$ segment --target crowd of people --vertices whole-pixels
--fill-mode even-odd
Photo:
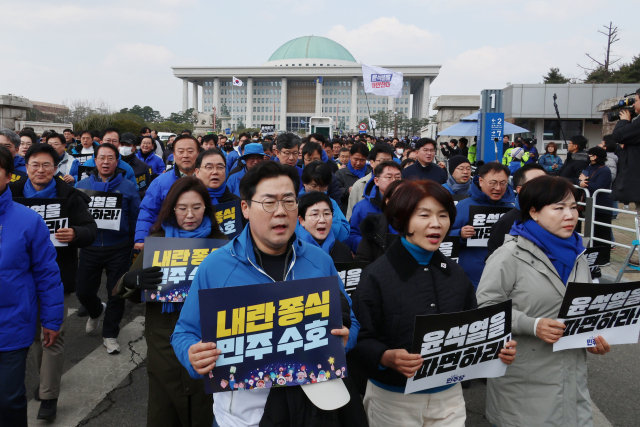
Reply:
[[[65,325],[71,297],[81,302],[78,316],[86,316],[86,334],[101,333],[108,354],[120,353],[118,337],[126,300],[140,304],[142,291],[157,289],[163,277],[160,268],[142,266],[146,236],[225,239],[215,214],[216,204],[240,200],[244,230],[201,262],[186,299],[145,303],[145,330],[149,384],[147,426],[264,426],[305,425],[322,420],[328,425],[463,426],[467,415],[460,382],[405,395],[405,382],[423,365],[421,354],[410,353],[415,315],[459,312],[513,300],[512,340],[500,350],[499,360],[508,365],[504,376],[487,380],[487,417],[494,426],[592,425],[591,404],[587,384],[586,353],[606,354],[611,346],[599,336],[594,347],[553,352],[553,344],[562,336],[565,325],[556,320],[567,283],[592,281],[578,228],[579,189],[614,188],[613,198],[626,203],[640,201],[636,188],[640,122],[623,114],[613,133],[588,150],[584,136],[571,137],[564,161],[551,142],[540,156],[533,140],[506,138],[503,162],[476,161],[475,144],[462,137],[440,146],[432,139],[383,139],[368,135],[329,139],[320,133],[302,137],[286,132],[274,136],[244,133],[230,141],[225,135],[193,136],[189,129],[162,142],[154,131],[144,127],[138,136],[116,129],[46,132],[0,130],[0,283],[4,287],[0,321],[0,426],[27,426],[25,376],[27,353],[31,347],[41,376],[34,397],[41,402],[37,418],[55,420],[65,354]],[[319,397],[300,393],[278,400],[273,388],[205,394],[202,379],[212,370],[221,352],[214,343],[202,341],[198,290],[338,275],[334,263],[355,261],[369,262],[351,298],[341,282],[343,328],[330,331],[344,340],[349,375],[342,380],[349,394],[344,406],[333,410],[317,409]],[[90,209],[92,191],[122,194],[119,229],[99,229]],[[474,206],[511,208],[494,226],[487,248],[466,244],[477,233],[468,216]],[[65,200],[68,217],[59,227],[48,224],[50,203],[40,210],[23,206],[29,198]],[[459,263],[438,251],[447,235],[460,240]],[[98,298],[103,271],[106,275],[107,301]],[[611,223],[610,211],[596,212],[596,221]],[[603,194],[597,205],[613,207],[613,200]],[[596,229],[595,235],[609,237],[609,230]],[[296,415],[283,420],[282,411]]]

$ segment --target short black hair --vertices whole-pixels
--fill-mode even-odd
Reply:
[[[354,143],[350,150],[350,155],[352,156],[356,154],[357,153],[361,154],[365,159],[368,158],[369,152],[369,150],[366,144],[359,142],[358,143]]]
[[[30,158],[35,155],[42,153],[48,154],[52,157],[54,165],[57,167],[58,164],[61,159],[55,149],[51,145],[47,144],[33,144],[27,151],[25,155],[25,162],[28,163]]]
[[[241,199],[246,201],[248,205],[251,205],[251,200],[255,195],[257,187],[262,180],[272,178],[276,178],[280,176],[286,176],[291,179],[294,189],[295,196],[299,193],[300,178],[297,169],[288,165],[273,161],[263,161],[251,169],[248,170],[240,182],[240,191]]]
[[[309,142],[304,145],[304,146],[302,150],[303,159],[305,155],[312,155],[312,153],[316,152],[320,154],[320,156],[322,156],[323,150],[321,145],[317,143]]]
[[[570,195],[573,195],[577,202],[578,198],[578,191],[570,181],[563,177],[555,176],[542,176],[526,182],[522,187],[518,196],[521,213],[522,222],[532,219],[530,215],[531,208],[538,212],[544,207],[556,203],[560,202]]]
[[[278,150],[281,151],[284,149],[292,149],[297,146],[299,147],[301,143],[301,138],[297,135],[293,133],[289,132],[285,132],[278,135],[276,141]]]
[[[179,135],[174,139],[173,144],[174,150],[177,142],[183,140],[188,140],[186,139],[193,141],[196,145],[199,153],[200,152],[202,151],[202,146],[198,143],[197,139],[190,135]]]
[[[546,172],[543,166],[537,163],[528,163],[518,169],[513,175],[513,186],[515,187],[522,186],[525,182],[525,176],[526,172],[536,169],[541,170],[546,173]]]
[[[72,130],[68,128],[67,128],[63,130],[63,133],[68,132],[73,133],[73,130]]]
[[[391,147],[385,144],[377,144],[372,147],[372,148],[369,153],[368,160],[371,161],[375,161],[378,154],[380,153],[384,153],[389,154],[392,158],[393,156],[393,151]]]
[[[486,175],[491,172],[496,173],[504,172],[508,178],[510,175],[510,171],[508,167],[500,163],[492,161],[484,164],[480,167],[477,173],[480,177],[484,177]]]
[[[327,164],[321,161],[313,161],[303,168],[303,172],[301,178],[303,184],[309,184],[313,182],[321,186],[329,186],[332,181],[332,174],[331,170]]]
[[[99,136],[100,140],[103,140],[105,135],[108,133],[115,132],[118,134],[118,138],[119,140],[121,135],[120,132],[117,128],[113,127],[107,127],[107,128],[101,131]]]
[[[406,158],[406,159],[402,161],[401,165],[400,165],[402,169],[406,168],[406,167],[411,165],[415,163],[415,159]]]
[[[459,139],[459,144],[462,143],[466,144],[464,145],[468,144],[468,139],[464,137],[463,137]]]
[[[97,137],[100,138],[100,132],[97,130],[92,130],[90,133],[92,137],[93,138]]]
[[[582,135],[575,135],[570,138],[570,142],[578,146],[579,150],[583,150],[587,147],[588,141],[589,140]]]
[[[402,168],[401,168],[400,164],[399,164],[392,160],[388,160],[390,161],[385,161],[380,163],[375,167],[374,171],[374,175],[375,177],[379,177],[381,175],[385,168],[389,167],[394,168],[401,172],[402,172]]]
[[[54,138],[58,138],[60,140],[61,144],[66,145],[66,140],[63,135],[56,133],[58,132],[52,131],[46,136],[46,140],[44,140],[48,143],[50,139]]]
[[[202,143],[213,141],[216,145],[218,142],[218,136],[214,134],[207,134],[202,137]]]
[[[402,149],[406,147],[406,143],[402,141],[398,141],[395,146],[396,150],[398,148],[400,148]]]
[[[151,131],[151,129],[149,127],[145,126],[141,128],[140,133],[141,134],[143,134]]]
[[[4,169],[7,176],[11,176],[14,170],[14,161],[10,151],[4,146],[0,146],[0,168]]]
[[[32,130],[24,128],[19,134],[19,137],[25,136],[31,139],[33,145],[39,142],[37,136]]]
[[[298,216],[304,218],[308,209],[312,206],[318,203],[324,202],[328,204],[329,208],[333,211],[333,205],[329,196],[325,193],[317,191],[312,191],[301,196],[298,203]]]
[[[348,152],[349,154],[350,150],[350,149],[344,146],[340,149],[339,153],[346,152]]]
[[[226,167],[226,158],[225,156],[219,148],[210,148],[199,153],[195,163],[195,168],[196,168],[200,169],[202,164],[203,159],[206,157],[214,155],[220,155],[222,158],[225,165]]]
[[[181,134],[187,133],[190,137],[192,135],[192,131],[189,129],[183,129],[181,132]]]
[[[270,141],[265,141],[261,142],[263,149],[264,152],[271,151],[273,150],[273,143]]]
[[[314,133],[308,136],[309,140],[312,138],[316,139],[317,142],[321,144],[322,144],[327,140],[325,136],[326,135],[324,135],[320,133]]]
[[[247,132],[242,132],[244,133],[240,133],[238,137],[238,140],[243,139],[241,138],[245,137],[249,139],[251,139],[252,138],[250,134]]]
[[[617,144],[612,134],[608,134],[608,135],[603,136],[603,143],[604,141],[606,151],[609,152],[613,153],[615,152],[617,148]]]
[[[323,148],[331,148],[333,147],[333,143],[332,141],[327,139],[322,144]]]
[[[227,140],[229,138],[225,135],[219,135],[218,137],[219,139],[223,139]]]
[[[83,130],[81,131],[80,132],[80,136],[84,135],[85,133],[89,134],[92,139],[93,137],[93,133],[91,131],[87,130]]]
[[[416,151],[428,144],[434,145],[433,146],[435,150],[437,146],[436,141],[430,138],[420,138],[415,144],[415,149]]]
[[[98,155],[98,153],[101,148],[108,148],[114,151],[116,159],[119,159],[119,152],[118,150],[113,144],[109,143],[105,143],[96,147],[95,154],[96,158]]]

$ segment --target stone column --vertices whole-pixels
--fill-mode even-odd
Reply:
[[[249,128],[253,127],[253,81],[252,77],[247,77],[247,102],[246,104],[247,108],[247,112],[246,127]]]
[[[430,77],[426,76],[424,79],[423,86],[421,92],[421,114],[419,118],[428,118],[429,112],[430,88]]]
[[[288,82],[286,77],[281,78],[281,93],[280,114],[279,112],[280,118],[280,131],[283,132],[287,130],[287,91],[288,87],[287,86]]]
[[[357,119],[358,113],[358,109],[359,105],[357,104],[358,82],[358,78],[353,76],[351,83],[351,99],[350,116],[350,120],[348,128],[349,130],[358,131],[358,123]]]
[[[198,85],[197,81],[194,81],[192,84],[192,98],[193,96],[192,104],[195,111],[198,111]]]
[[[216,109],[216,113],[217,117],[220,117],[221,112],[220,93],[220,85],[219,78],[215,76],[213,83],[213,105]]]
[[[187,78],[183,78],[183,94],[182,107],[182,111],[185,112],[188,108],[188,80]]]
[[[323,84],[318,82],[317,84],[316,82],[316,97],[315,112],[314,116],[322,116],[322,94]]]

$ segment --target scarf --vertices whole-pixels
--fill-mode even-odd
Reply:
[[[563,283],[566,286],[569,276],[574,267],[576,260],[585,250],[582,244],[582,240],[579,234],[574,231],[571,237],[564,239],[550,233],[533,220],[528,220],[523,223],[518,220],[514,224],[509,234],[516,236],[523,236],[538,246],[549,259],[555,268]]]
[[[461,184],[456,181],[453,177],[454,176],[450,176],[447,181],[447,184],[454,194],[466,194],[468,191],[471,184],[471,179],[465,184]]]
[[[363,178],[366,174],[367,170],[366,166],[362,168],[359,170],[357,170],[352,166],[351,161],[347,161],[347,166],[350,172],[359,178]]]
[[[335,238],[331,229],[329,226],[329,232],[326,239],[323,241],[319,241],[314,238],[306,229],[299,224],[296,228],[296,234],[300,240],[320,248],[329,255],[335,243]]]
[[[213,205],[217,205],[219,203],[218,199],[225,193],[227,187],[225,183],[216,189],[207,188],[208,191]]]
[[[407,241],[403,235],[401,238],[401,242],[403,245],[411,254],[420,265],[428,265],[433,255],[433,252],[428,251]]]
[[[167,222],[162,223],[162,227],[165,231],[165,237],[192,238],[207,238],[211,232],[212,226],[211,218],[205,215],[201,224],[196,229],[191,231],[183,230]]]
[[[37,191],[32,184],[30,179],[27,180],[24,188],[23,193],[26,198],[57,198],[57,192],[55,178],[53,178],[42,191]]]
[[[99,176],[96,169],[89,177],[92,190],[96,191],[107,192],[114,192],[115,188],[121,183],[123,179],[123,175],[116,170],[114,176],[110,177],[107,182],[103,182]]]

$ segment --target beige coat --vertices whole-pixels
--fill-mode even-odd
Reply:
[[[549,259],[535,244],[521,236],[507,236],[504,244],[488,259],[477,290],[477,300],[480,307],[512,299],[513,305],[512,334],[517,343],[517,355],[514,363],[507,368],[505,376],[488,380],[486,412],[488,420],[500,427],[592,427],[591,401],[587,385],[586,349],[575,349],[553,352],[553,346],[536,337],[534,331],[534,323],[537,318],[557,318],[566,288]],[[583,255],[578,258],[569,278],[569,282],[592,282],[587,259]]]

